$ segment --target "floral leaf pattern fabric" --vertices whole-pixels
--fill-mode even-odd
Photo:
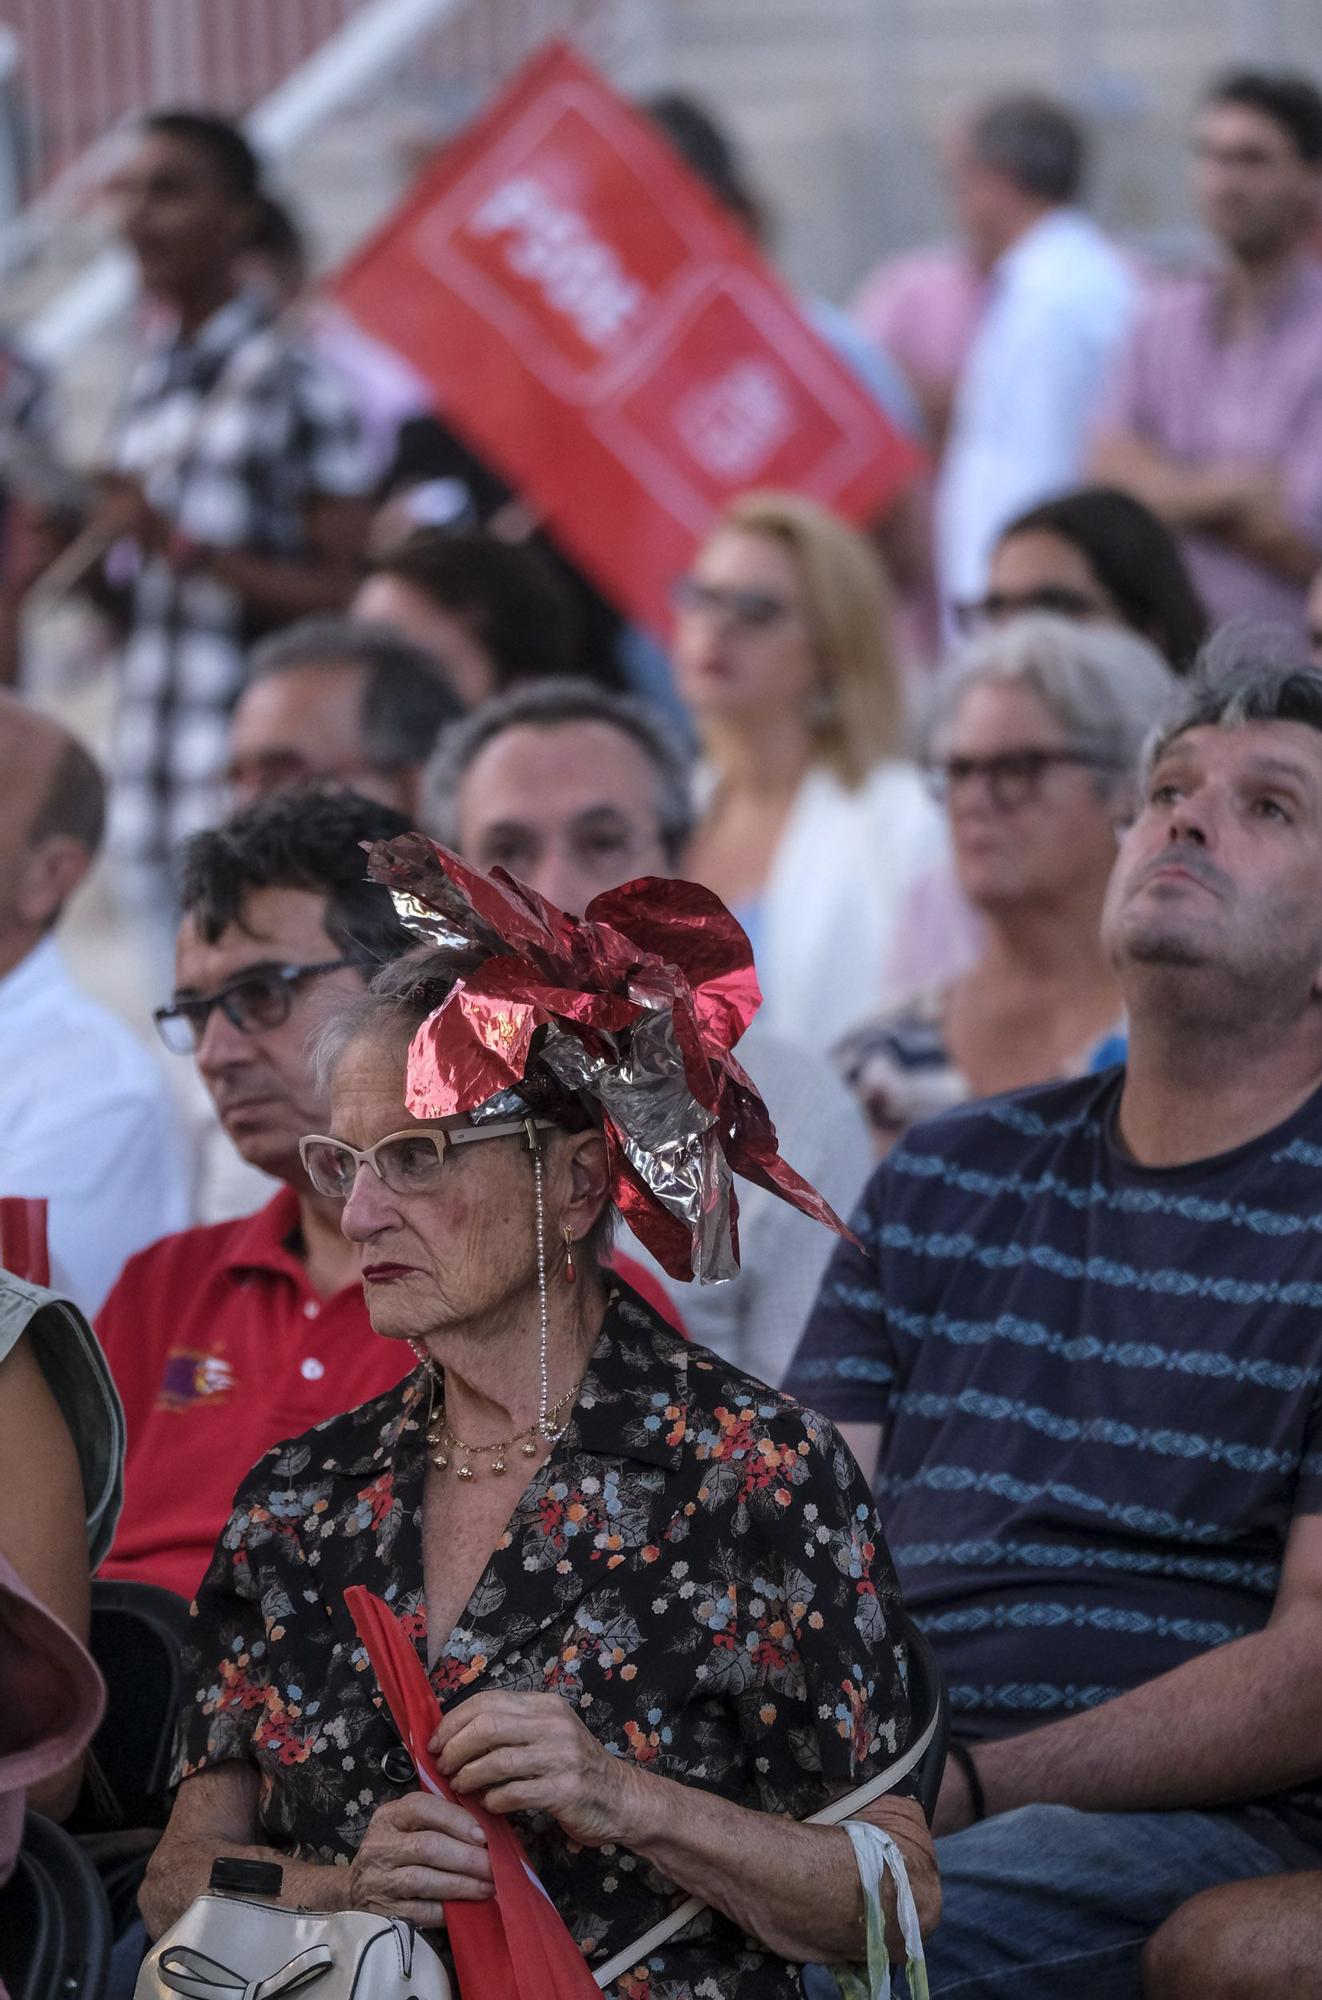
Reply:
[[[627,1289],[615,1293],[566,1433],[524,1493],[430,1676],[442,1707],[486,1688],[561,1694],[611,1754],[765,1812],[803,1818],[862,1782],[905,1747],[911,1733],[898,1587],[864,1481],[829,1422],[678,1338]],[[427,1660],[421,1526],[429,1384],[421,1369],[388,1394],[269,1452],[243,1484],[194,1608],[176,1772],[181,1779],[236,1758],[257,1766],[262,1840],[309,1860],[347,1864],[378,1805],[411,1788],[397,1781],[401,1750],[342,1599],[346,1585],[362,1582],[390,1604]],[[577,1849],[546,1814],[513,1816],[533,1865],[590,1962],[602,1961],[662,1916],[681,1893],[641,1858],[620,1848]],[[800,1968],[771,1957],[710,1911],[616,1986],[624,2000],[790,2000],[803,1992]]]

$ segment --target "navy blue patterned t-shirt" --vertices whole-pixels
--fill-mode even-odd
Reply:
[[[1292,1516],[1322,1507],[1322,1092],[1282,1126],[1233,1152],[1186,1167],[1153,1170],[1133,1163],[1113,1136],[1122,1070],[964,1106],[914,1129],[872,1178],[853,1224],[864,1246],[839,1245],[785,1387],[838,1422],[882,1424],[878,1505],[909,1605],[938,1648],[959,1733],[973,1738],[1014,1732],[1099,1703],[1267,1622]]]

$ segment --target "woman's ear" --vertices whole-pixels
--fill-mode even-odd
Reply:
[[[567,1198],[563,1213],[563,1225],[570,1229],[576,1242],[588,1234],[610,1200],[610,1179],[605,1140],[599,1130],[570,1135],[566,1143],[568,1176]]]

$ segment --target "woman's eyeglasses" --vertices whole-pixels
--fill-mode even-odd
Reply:
[[[210,995],[184,996],[154,1011],[153,1019],[163,1042],[173,1053],[190,1054],[201,1044],[212,1010],[218,1006],[233,1027],[247,1035],[278,1028],[288,1020],[296,990],[302,982],[354,964],[353,959],[343,958],[307,966],[261,965],[243,971]]]
[[[1038,589],[1021,593],[991,592],[981,600],[960,602],[951,606],[954,620],[961,633],[968,636],[988,627],[1002,624],[1013,618],[1037,612],[1050,614],[1078,622],[1100,618],[1106,615],[1106,607],[1098,601],[1067,586],[1043,586]]]
[[[300,1158],[313,1188],[323,1195],[342,1200],[349,1198],[361,1168],[368,1165],[386,1187],[399,1196],[424,1195],[437,1190],[448,1149],[453,1146],[520,1134],[525,1135],[529,1148],[535,1150],[537,1130],[551,1129],[550,1121],[531,1118],[505,1119],[469,1128],[418,1127],[388,1135],[363,1150],[326,1135],[307,1135],[299,1143]]]
[[[701,614],[728,620],[745,630],[761,630],[769,628],[791,613],[794,607],[786,601],[767,593],[749,589],[723,588],[705,584],[690,575],[679,580],[672,590],[672,601],[676,611]]]
[[[1002,811],[1013,811],[1037,797],[1046,774],[1054,765],[1069,765],[1098,771],[1119,769],[1114,761],[1083,749],[1027,747],[981,758],[957,755],[927,766],[927,779],[934,794],[944,805],[952,802],[957,794],[975,780],[984,782],[994,805]]]

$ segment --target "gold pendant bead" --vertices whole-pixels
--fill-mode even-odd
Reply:
[[[492,1474],[497,1475],[503,1475],[506,1471],[506,1465],[503,1458],[496,1458],[491,1463],[489,1468]]]
[[[521,1451],[524,1456],[529,1457],[536,1455],[537,1445],[532,1439],[528,1439],[521,1445]]]
[[[448,1455],[442,1451],[438,1451],[433,1455],[432,1462],[437,1469],[445,1469],[449,1463]]]
[[[465,1462],[457,1468],[457,1476],[460,1480],[471,1481],[474,1475],[471,1466]]]

